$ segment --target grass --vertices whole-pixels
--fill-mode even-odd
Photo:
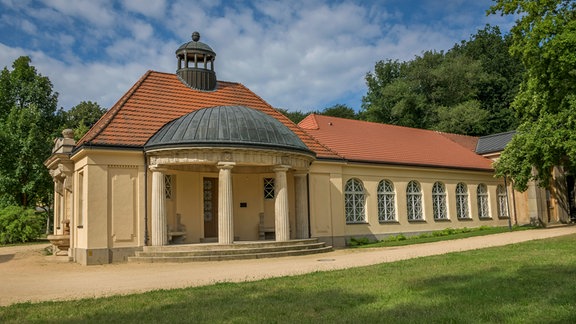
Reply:
[[[510,232],[510,227],[494,227],[483,226],[476,228],[466,228],[455,229],[449,228],[439,231],[412,236],[406,236],[403,234],[394,235],[380,241],[371,241],[366,238],[353,238],[348,242],[351,247],[366,247],[370,248],[377,247],[385,247],[400,246],[449,240],[480,236],[509,232]],[[535,229],[535,227],[529,226],[513,226],[511,231],[518,231],[531,229]]]
[[[0,322],[5,323],[216,323],[575,323],[576,317],[576,235],[499,247],[414,259],[365,267],[240,283],[221,283],[209,286],[174,290],[158,291],[141,294],[64,302],[24,303],[0,308]]]

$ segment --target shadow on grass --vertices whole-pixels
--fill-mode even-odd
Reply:
[[[403,322],[415,322],[421,319],[428,319],[427,322],[440,323],[576,323],[576,267],[547,265],[543,266],[526,266],[511,272],[503,268],[493,267],[489,271],[470,274],[452,275],[443,276],[412,282],[412,288],[423,298],[421,303],[412,302],[396,306],[381,313],[384,318],[393,318]]]

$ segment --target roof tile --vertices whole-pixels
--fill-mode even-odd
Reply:
[[[492,171],[492,161],[476,154],[468,148],[459,144],[451,138],[435,131],[338,118],[334,117],[312,114],[298,124],[309,134],[331,151],[348,160],[362,162],[416,165]],[[327,158],[321,152],[317,152],[319,158]]]
[[[150,137],[156,133],[166,123],[198,109],[217,106],[238,105],[246,106],[263,112],[279,120],[300,137],[305,144],[314,152],[333,157],[335,154],[326,149],[295,124],[242,84],[222,81],[218,81],[217,89],[213,91],[202,91],[189,88],[181,82],[175,74],[148,71],[102,117],[78,142],[78,146],[85,145],[131,147],[143,147]]]

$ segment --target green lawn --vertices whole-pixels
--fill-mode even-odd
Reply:
[[[114,297],[66,302],[25,303],[0,308],[0,323],[52,322],[57,323],[248,323],[554,323],[576,323],[576,234],[565,237],[529,242],[507,246],[409,260],[346,270],[314,273],[300,276],[278,278],[246,283],[223,283],[210,286]]]

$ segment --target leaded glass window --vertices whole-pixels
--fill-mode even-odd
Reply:
[[[447,214],[447,209],[446,196],[445,185],[441,182],[435,182],[432,189],[433,211],[434,219],[448,219]]]
[[[346,223],[365,223],[365,196],[364,189],[363,185],[361,181],[357,179],[351,179],[346,182],[345,189],[345,209]]]
[[[507,195],[506,189],[504,185],[498,185],[497,188],[498,210],[498,217],[503,218],[508,218],[509,216],[508,210]]]
[[[171,175],[164,175],[165,187],[165,198],[168,199],[172,199],[173,197],[174,181],[173,177],[175,176]]]
[[[488,200],[488,193],[487,186],[484,184],[479,184],[477,188],[477,199],[479,218],[488,218],[490,217]]]
[[[456,187],[456,201],[457,217],[460,218],[469,218],[468,195],[467,186],[463,183],[458,183]]]
[[[393,221],[396,220],[395,203],[395,198],[394,187],[391,181],[387,180],[383,180],[379,182],[377,194],[378,204],[378,212],[379,222]]]
[[[275,193],[275,191],[274,178],[264,178],[264,198],[267,199],[274,199]]]
[[[407,212],[408,220],[423,220],[422,195],[419,182],[414,181],[410,181],[408,184],[406,193],[407,197]]]

